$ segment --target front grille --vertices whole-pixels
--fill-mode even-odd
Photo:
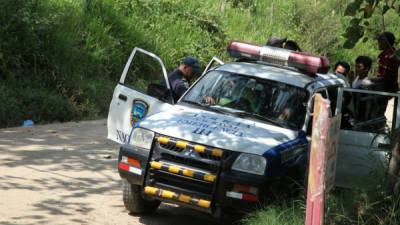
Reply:
[[[199,180],[199,179],[190,178],[173,174],[167,173],[169,172],[159,171],[153,171],[152,175],[155,182],[153,185],[157,186],[170,187],[178,187],[181,189],[191,190],[195,190],[196,191],[198,195],[205,194],[201,197],[204,197],[212,195],[212,191],[213,183]]]
[[[151,158],[149,162],[149,171],[146,176],[146,186],[150,186],[186,194],[210,201],[212,202],[214,192],[223,161],[232,153],[230,151],[218,149],[208,146],[201,145],[194,143],[165,136],[156,135],[153,146]]]
[[[199,153],[199,156],[206,159],[209,159],[217,161],[221,160],[221,157],[215,156],[209,154],[203,153]]]
[[[196,159],[191,157],[183,157],[176,154],[171,154],[167,152],[162,152],[161,155],[160,160],[164,160],[185,165],[188,165],[192,167],[210,171],[213,172],[217,172],[219,167],[219,162],[215,162],[203,160]]]
[[[159,144],[161,148],[167,149],[176,152],[181,152],[188,149],[181,148],[176,146],[176,144],[169,144],[157,143]],[[222,157],[213,155],[206,153],[199,153],[199,156],[204,159],[210,159],[215,161],[219,161],[223,158]],[[225,156],[224,157],[225,159]]]
[[[184,150],[181,148],[175,146],[177,145],[172,145],[160,143],[159,142],[160,146],[160,147],[173,151],[177,152],[181,152]]]

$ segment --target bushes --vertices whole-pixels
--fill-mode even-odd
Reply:
[[[19,71],[22,69],[30,69],[35,70],[36,68],[37,62],[41,61],[42,54],[40,54],[41,38],[39,31],[45,31],[42,33],[46,33],[46,27],[44,26],[37,25],[38,18],[36,13],[37,5],[36,1],[12,0],[5,0],[0,2],[0,35],[1,39],[0,46],[0,73],[5,80],[8,71]],[[17,75],[16,73],[12,73],[12,75]]]
[[[66,121],[73,119],[94,118],[106,116],[113,89],[119,78],[125,62],[134,46],[139,46],[157,54],[163,59],[169,71],[175,68],[180,61],[189,54],[195,56],[206,62],[214,55],[222,52],[226,41],[217,16],[211,13],[201,11],[201,4],[182,1],[132,1],[124,0],[114,1],[108,0],[76,1],[54,0],[6,0],[0,2],[0,35],[3,39],[0,43],[0,81],[4,92],[1,110],[0,127],[17,126],[28,117],[36,122]],[[144,74],[149,71],[137,71]]]
[[[2,83],[0,86],[0,101],[4,107],[0,107],[0,124],[3,126],[18,126],[22,124],[24,120],[32,120],[36,123],[45,123],[57,121],[62,122],[72,120],[76,115],[76,113],[71,102],[67,99],[60,97],[56,93],[47,91],[45,89],[20,86],[14,85],[12,90]]]
[[[326,2],[325,4],[321,3],[316,6],[313,2],[301,3],[296,1],[288,5],[279,17],[284,17],[285,13],[290,18],[285,22],[288,32],[288,38],[298,41],[303,51],[309,52],[315,54],[324,55],[329,57],[330,53],[335,52],[340,44],[340,40],[339,38],[341,30],[340,17],[336,17],[332,15],[333,8],[331,8]]]
[[[75,119],[103,117],[107,114],[109,101],[112,96],[113,87],[116,83],[122,70],[123,65],[130,50],[122,44],[119,37],[127,34],[127,28],[120,33],[111,33],[112,24],[122,23],[115,12],[107,5],[100,6],[104,10],[108,10],[105,20],[108,20],[107,24],[99,22],[97,12],[95,15],[85,12],[82,8],[81,2],[67,2],[62,0],[32,1],[19,0],[15,1],[7,0],[0,2],[0,35],[3,39],[0,43],[0,83],[2,88],[0,116],[0,127],[13,126],[18,126],[26,119],[31,119],[37,122],[67,121]],[[109,81],[111,77],[115,82]]]
[[[333,63],[341,58],[352,62],[360,53],[375,57],[378,53],[374,42],[358,43],[353,50],[343,49],[343,26],[347,25],[346,18],[342,16],[346,5],[352,0],[319,1],[307,0],[300,2],[293,0],[284,1],[246,0],[193,1],[177,0],[82,0],[78,1],[62,0],[1,0],[0,5],[0,83],[7,83],[8,98],[18,100],[31,98],[29,95],[52,95],[70,103],[72,119],[77,119],[102,117],[106,115],[113,88],[118,81],[126,61],[133,47],[138,46],[156,54],[163,60],[168,71],[172,71],[188,55],[196,56],[204,67],[214,55],[229,62],[225,48],[230,41],[235,39],[262,44],[272,35],[284,36],[297,41],[302,49],[310,53],[327,55]],[[1,122],[0,127],[19,125],[21,118],[15,117],[15,121]],[[1,105],[2,110],[7,115],[14,113],[13,105]],[[15,90],[21,90],[20,82],[33,91],[16,94]],[[379,27],[379,20],[373,16],[370,23]],[[21,105],[19,111],[37,110]],[[152,69],[136,72],[142,74],[150,74]],[[274,5],[273,21],[271,21],[272,1]],[[388,26],[394,29],[395,24],[387,22]],[[393,15],[387,14],[386,17],[393,19]],[[43,113],[39,119],[46,120]],[[48,122],[57,116],[50,116]]]

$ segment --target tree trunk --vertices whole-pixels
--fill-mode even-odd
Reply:
[[[393,133],[392,138],[392,155],[390,161],[388,170],[386,190],[388,194],[394,195],[396,198],[399,197],[400,189],[400,136],[400,130],[397,130]]]

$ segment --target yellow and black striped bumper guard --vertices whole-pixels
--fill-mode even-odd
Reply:
[[[172,191],[164,190],[159,188],[148,186],[144,187],[144,192],[147,194],[154,195],[165,198],[172,199],[187,203],[205,208],[209,208],[211,202],[207,200],[195,198],[190,196],[178,193]]]
[[[222,157],[223,153],[223,150],[214,148],[209,148],[205,146],[202,145],[192,144],[186,141],[174,140],[170,138],[161,136],[157,138],[157,142],[164,144],[173,145],[174,145],[177,147],[185,149],[187,148],[192,149],[198,152],[203,153],[204,153],[219,157]]]
[[[178,166],[163,162],[152,161],[151,163],[150,161],[150,166],[155,169],[166,171],[173,173],[178,174],[189,177],[195,178],[197,179],[211,182],[215,182],[216,175],[212,174],[206,173],[189,169]]]

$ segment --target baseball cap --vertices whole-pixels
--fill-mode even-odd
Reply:
[[[199,65],[199,61],[195,58],[190,56],[188,57],[186,57],[182,62],[182,64],[184,64],[193,68],[196,74],[201,74],[202,72]]]
[[[284,43],[287,39],[285,38],[281,38],[277,36],[273,36],[269,38],[266,44],[266,45],[271,46],[275,45],[276,44],[280,44]]]

